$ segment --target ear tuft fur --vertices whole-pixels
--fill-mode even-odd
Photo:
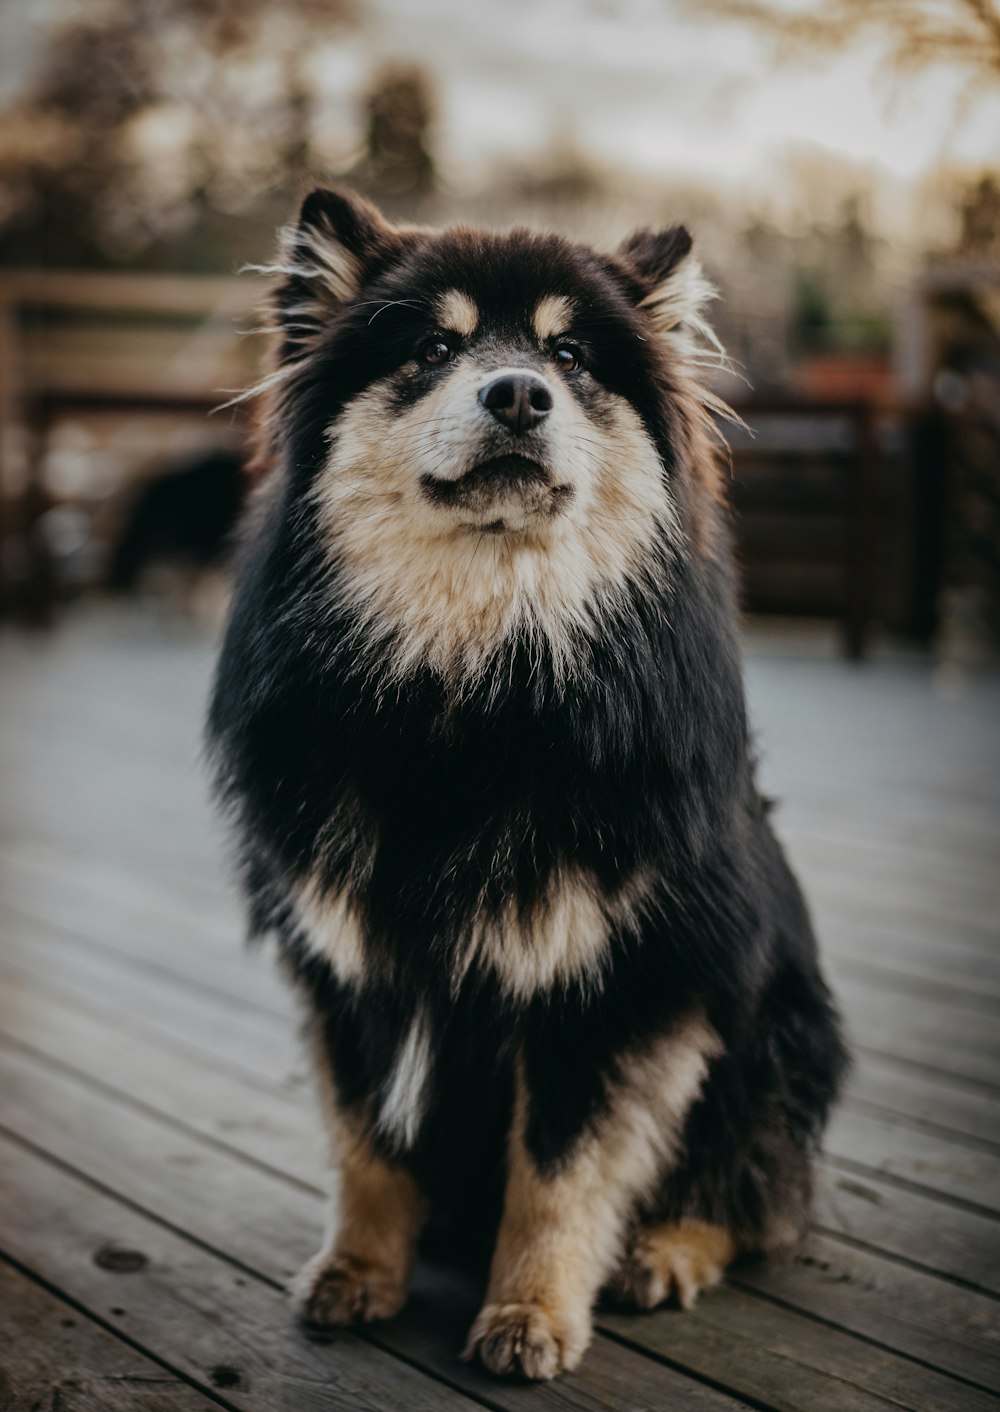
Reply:
[[[692,238],[684,226],[672,226],[661,231],[641,230],[628,237],[618,248],[617,255],[633,269],[645,291],[637,300],[638,307],[646,313],[656,331],[665,337],[691,371],[708,370],[732,371],[723,346],[705,316],[704,309],[719,293],[704,274],[700,261],[692,253]]]
[[[704,306],[717,296],[717,291],[704,275],[700,262],[692,253],[692,238],[684,226],[673,226],[658,232],[645,230],[634,233],[619,248],[618,254],[632,267],[648,287],[647,293],[639,301],[639,307],[646,311],[659,332],[669,334],[686,328],[714,344],[716,340],[703,315]]]
[[[374,206],[353,193],[318,187],[305,198],[296,223],[283,230],[277,263],[255,268],[261,273],[284,276],[273,297],[279,327],[284,336],[278,359],[281,363],[309,351],[333,315],[359,291],[378,265],[387,262],[400,249],[401,237]]]

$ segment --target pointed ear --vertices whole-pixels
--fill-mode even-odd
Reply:
[[[401,234],[388,224],[375,207],[352,193],[317,187],[305,198],[296,223],[283,231],[279,261],[269,271],[286,277],[275,293],[275,306],[284,336],[281,351],[282,361],[308,351],[335,314],[360,291],[373,274],[398,254],[403,243]]]
[[[673,226],[660,231],[641,230],[628,237],[618,248],[617,254],[635,273],[646,292],[638,300],[638,306],[646,311],[657,330],[665,335],[688,328],[715,341],[703,314],[704,306],[716,296],[716,290],[704,275],[700,262],[692,253],[692,238],[684,226]]]

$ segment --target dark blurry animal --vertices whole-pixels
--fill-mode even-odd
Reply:
[[[165,563],[198,569],[208,569],[225,561],[244,500],[246,479],[243,455],[219,448],[191,458],[148,479],[139,490],[129,508],[111,555],[107,577],[108,587],[123,591],[133,591],[149,566]]]
[[[392,227],[360,200],[320,189],[307,199],[280,261],[278,366],[268,380],[271,475],[255,503],[211,706],[210,733],[221,795],[232,814],[254,933],[272,933],[310,1007],[313,1050],[342,1175],[326,1244],[295,1285],[301,1314],[320,1325],[390,1317],[402,1306],[419,1233],[442,1218],[491,1235],[490,1285],[466,1350],[495,1372],[544,1378],[577,1364],[591,1337],[591,1309],[601,1288],[644,1308],[673,1296],[686,1306],[740,1253],[770,1251],[795,1239],[808,1219],[812,1161],[846,1058],[803,899],[773,832],[754,775],[737,644],[729,535],[713,435],[714,401],[701,385],[707,287],[682,228],[639,232],[610,254],[549,235]]]

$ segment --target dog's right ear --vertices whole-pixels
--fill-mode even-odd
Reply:
[[[375,271],[391,261],[404,244],[401,234],[385,220],[376,208],[353,193],[317,187],[305,198],[296,223],[283,232],[279,260],[269,271],[286,276],[273,297],[283,336],[280,357],[282,362],[307,352],[345,303],[354,298]]]

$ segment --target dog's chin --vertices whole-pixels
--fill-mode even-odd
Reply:
[[[519,533],[540,528],[557,518],[573,497],[573,486],[559,481],[543,463],[515,454],[494,457],[482,461],[456,479],[425,475],[421,482],[422,490],[430,502],[453,517],[457,528],[481,534]]]

